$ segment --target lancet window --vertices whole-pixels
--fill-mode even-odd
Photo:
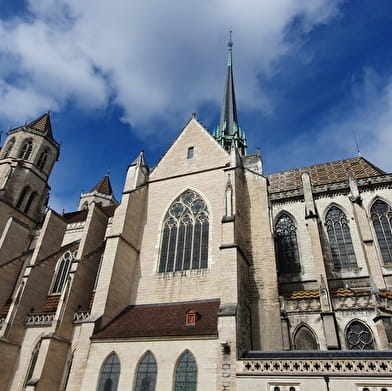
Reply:
[[[3,157],[5,158],[9,157],[10,154],[13,148],[15,143],[15,139],[13,137],[8,143],[5,149],[5,152]]]
[[[193,355],[190,351],[186,350],[179,358],[176,366],[175,375],[175,384],[174,391],[196,391],[197,385],[197,366],[196,361]]]
[[[38,168],[43,169],[47,160],[49,153],[48,149],[45,149],[41,154],[38,160],[37,164]]]
[[[316,338],[314,334],[307,326],[303,325],[297,331],[294,338],[295,349],[298,350],[317,350],[318,346]]]
[[[54,281],[52,287],[51,294],[58,294],[62,293],[64,287],[69,273],[72,261],[75,259],[76,251],[66,251],[59,260],[57,264],[55,276]]]
[[[16,205],[17,208],[21,208],[23,202],[27,194],[30,190],[29,186],[25,186],[27,187],[24,187],[20,195]]]
[[[353,321],[348,327],[346,331],[346,340],[347,346],[349,350],[371,350],[375,349],[374,341],[372,333],[368,327],[363,323],[359,321]]]
[[[330,246],[333,264],[335,270],[341,270],[341,269],[357,267],[357,264],[347,218],[344,212],[339,208],[335,206],[332,206],[327,213],[325,225],[326,225]]]
[[[33,146],[33,142],[30,140],[29,140],[24,143],[19,155],[19,159],[20,158],[24,160],[28,160],[32,152]]]
[[[154,391],[155,389],[157,373],[157,365],[154,357],[151,352],[147,352],[139,364],[137,371],[136,381],[135,386],[135,391]]]
[[[120,363],[116,353],[112,352],[107,358],[103,364],[101,370],[99,383],[97,391],[117,391],[118,384],[120,373]]]
[[[28,385],[29,381],[32,379],[33,375],[36,365],[40,349],[41,343],[41,341],[39,341],[36,345],[32,353],[28,369],[26,375],[24,386]]]
[[[384,263],[388,263],[392,262],[392,210],[390,206],[381,200],[376,200],[371,208],[371,217],[376,235],[379,247],[382,257]]]
[[[199,194],[191,190],[187,190],[176,199],[169,208],[164,220],[158,272],[168,272],[207,268],[208,264],[209,215],[206,204]]]
[[[277,255],[279,272],[283,274],[292,273],[297,273],[301,271],[296,230],[295,225],[292,219],[286,214],[282,214],[276,223],[275,228],[275,240]]]

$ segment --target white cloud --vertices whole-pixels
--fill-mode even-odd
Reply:
[[[26,18],[0,21],[0,57],[12,59],[12,66],[0,60],[0,84],[7,87],[2,97],[4,108],[20,105],[20,99],[27,102],[29,96],[36,96],[33,106],[24,108],[39,114],[55,101],[60,111],[70,99],[75,99],[85,108],[104,108],[111,98],[123,108],[124,120],[129,123],[146,124],[157,118],[169,121],[194,110],[203,102],[214,101],[220,103],[222,91],[225,42],[230,28],[234,31],[235,61],[242,70],[236,75],[241,105],[270,111],[273,105],[257,86],[257,76],[260,69],[267,73],[274,71],[273,63],[291,48],[285,35],[286,27],[296,18],[300,18],[304,31],[309,31],[316,25],[327,22],[338,14],[339,0],[312,0],[307,1],[287,0],[264,1],[256,0],[224,0],[189,2],[181,0],[152,0],[144,1],[112,0],[29,0],[29,13]],[[18,121],[20,110],[4,111],[7,117]]]

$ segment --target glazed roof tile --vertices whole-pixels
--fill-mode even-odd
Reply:
[[[269,183],[269,192],[274,193],[292,190],[302,187],[301,175],[304,173],[308,173],[314,186],[346,181],[348,180],[348,173],[352,173],[356,179],[385,175],[385,172],[375,166],[362,157],[353,158],[342,160],[285,171],[267,175]]]
[[[218,299],[212,300],[175,303],[169,303],[145,305],[129,306],[104,328],[93,335],[91,339],[109,339],[124,338],[147,337],[161,337],[217,335],[217,315],[220,303]],[[194,325],[186,325],[186,313],[190,310],[196,311],[200,317]]]
[[[110,180],[108,175],[105,175],[93,188],[91,191],[91,192],[96,191],[102,194],[111,195],[113,195],[113,192]]]
[[[45,135],[51,138],[53,138],[51,122],[48,112],[37,119],[26,125],[26,127],[30,128],[43,133]]]

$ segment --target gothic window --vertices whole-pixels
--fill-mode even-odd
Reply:
[[[196,391],[197,385],[197,367],[195,359],[193,355],[190,351],[186,350],[180,357],[177,363],[175,374],[175,382],[174,391]]]
[[[381,200],[376,200],[371,208],[371,217],[376,235],[379,247],[382,257],[384,263],[388,263],[392,262],[392,210],[390,206]]]
[[[15,143],[15,139],[13,138],[12,138],[7,145],[5,149],[4,155],[4,159],[5,158],[9,157],[11,150],[12,150]]]
[[[24,187],[20,195],[16,205],[17,208],[20,208],[26,196],[26,195],[29,191],[29,187],[27,186],[25,187]]]
[[[39,169],[43,169],[47,160],[49,153],[48,149],[45,149],[41,154],[38,160],[37,165]]]
[[[347,327],[346,334],[346,340],[347,346],[349,350],[371,350],[375,349],[374,341],[372,333],[368,327],[363,323],[359,321],[354,321]]]
[[[157,372],[157,365],[155,360],[151,352],[147,352],[139,364],[137,371],[135,389],[135,391],[154,391],[156,382]]]
[[[318,346],[316,338],[314,334],[309,328],[305,326],[301,326],[296,333],[294,339],[295,349],[298,350],[318,350]]]
[[[187,190],[178,197],[169,208],[164,220],[158,272],[167,272],[207,268],[208,264],[209,213],[204,200],[195,192],[191,190]]]
[[[297,273],[301,271],[296,231],[296,228],[291,218],[286,214],[282,214],[279,218],[275,226],[275,241],[277,253],[278,265],[279,272],[283,274],[292,273]]]
[[[346,216],[342,210],[335,206],[332,206],[327,213],[325,225],[326,225],[329,240],[333,263],[335,270],[340,270],[346,268],[350,268],[357,267],[357,264],[348,223]]]
[[[25,380],[24,384],[24,388],[27,385],[32,378],[37,361],[39,353],[41,342],[40,340],[36,345],[32,353],[28,369]]]
[[[35,193],[34,191],[29,197],[25,207],[24,209],[24,213],[28,213],[33,202],[37,195],[36,191]]]
[[[54,281],[52,287],[51,294],[61,294],[67,279],[72,262],[75,258],[76,251],[72,252],[73,251],[66,251],[63,255],[59,260],[56,267],[56,271]]]
[[[120,373],[120,363],[117,355],[113,352],[107,358],[103,364],[100,375],[99,383],[97,391],[115,391],[117,390]]]
[[[29,140],[25,142],[20,152],[19,157],[20,158],[24,160],[28,160],[32,152],[33,146],[33,142],[30,140]]]

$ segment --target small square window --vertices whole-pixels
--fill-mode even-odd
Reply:
[[[193,146],[188,148],[187,159],[192,159],[194,155],[194,148]]]

